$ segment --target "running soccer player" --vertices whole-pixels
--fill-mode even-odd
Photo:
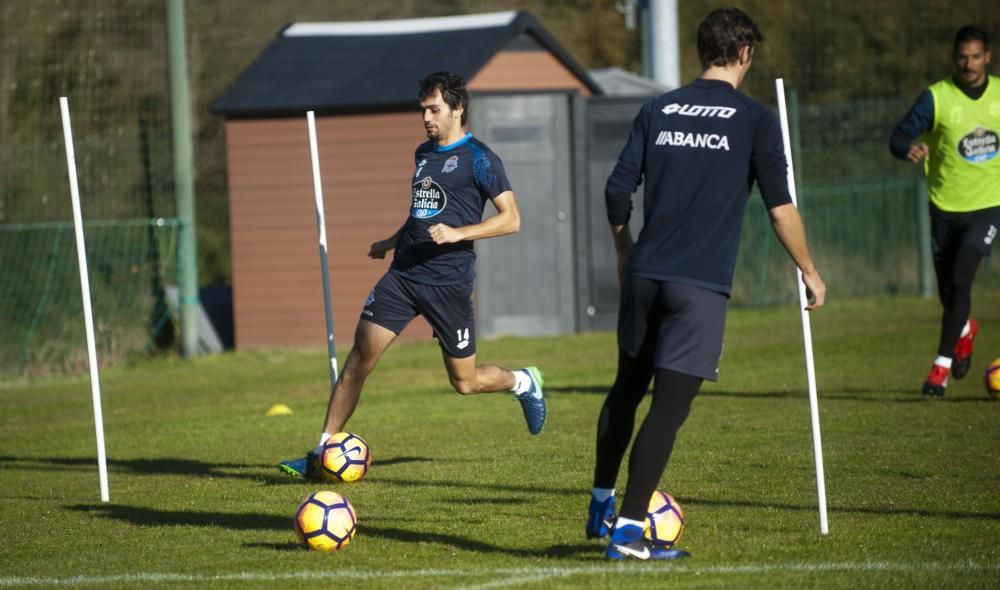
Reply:
[[[372,244],[368,256],[382,260],[388,251],[395,250],[392,264],[369,294],[356,328],[354,344],[330,397],[325,422],[317,451],[332,434],[341,432],[356,407],[366,379],[385,350],[416,315],[421,314],[429,321],[439,342],[451,384],[460,395],[511,390],[520,403],[530,434],[541,433],[546,419],[542,374],[535,366],[513,371],[493,365],[477,365],[473,295],[474,261],[473,241],[519,232],[520,219],[515,197],[499,157],[465,129],[468,118],[468,95],[463,78],[450,72],[437,72],[420,81],[419,100],[428,141],[416,148],[409,217],[399,230],[390,237]],[[302,458],[279,463],[280,469],[294,476],[312,478],[318,474],[315,449]],[[498,214],[483,219],[486,201],[494,204]]]
[[[945,394],[949,375],[961,380],[970,370],[973,345],[980,326],[971,316],[971,290],[978,264],[989,254],[1000,225],[1000,93],[1000,79],[985,72],[991,57],[987,33],[973,26],[958,29],[953,46],[954,75],[934,83],[921,93],[910,110],[894,129],[890,142],[890,151],[896,158],[924,165],[930,201],[932,252],[943,311],[936,358],[922,388],[922,394],[941,398]]]
[[[790,196],[780,126],[774,113],[737,91],[751,65],[755,45],[764,39],[755,23],[739,9],[729,8],[712,11],[697,28],[697,47],[704,74],[689,85],[650,100],[641,109],[605,190],[608,215],[616,249],[622,290],[618,324],[618,374],[599,414],[593,487],[585,530],[590,539],[610,535],[605,555],[612,559],[671,559],[688,555],[685,551],[655,547],[642,538],[647,505],[667,465],[678,432],[704,379],[716,380],[743,215],[753,181],[757,181],[775,233],[801,271],[811,310],[823,306],[826,288],[809,254],[803,224]],[[652,379],[654,383],[652,402],[631,448],[626,489],[619,516],[615,519],[615,485],[621,463],[632,436],[636,411]],[[644,224],[634,245],[628,226],[632,195],[644,179]]]

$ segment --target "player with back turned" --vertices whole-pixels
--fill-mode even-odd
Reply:
[[[973,346],[979,327],[971,312],[971,290],[978,264],[989,254],[1000,224],[1000,78],[988,75],[986,70],[991,58],[988,35],[974,26],[964,26],[956,33],[953,46],[954,75],[934,83],[920,95],[911,109],[895,128],[890,140],[890,151],[896,158],[924,165],[930,202],[932,252],[943,311],[940,327],[937,355],[922,388],[922,394],[938,397],[945,395],[949,375],[961,380],[970,370]]]
[[[750,67],[755,47],[763,38],[753,20],[736,8],[713,10],[698,27],[698,53],[704,70],[701,77],[688,85],[648,101],[640,111],[605,191],[608,216],[616,248],[622,289],[618,323],[618,374],[599,415],[593,487],[585,531],[589,538],[610,536],[605,556],[614,559],[669,559],[686,555],[682,550],[657,548],[642,538],[647,504],[666,467],[679,430],[704,379],[716,379],[742,221],[752,182],[757,182],[777,236],[801,271],[810,300],[807,310],[823,306],[826,289],[808,251],[803,225],[789,194],[786,162],[778,119],[774,113],[737,91]],[[632,446],[624,502],[615,521],[615,483],[624,454],[632,437],[636,411],[652,380],[654,384],[651,405]],[[634,244],[629,230],[630,200],[640,182],[644,182],[644,225]]]
[[[472,241],[510,234],[520,230],[520,218],[515,197],[499,157],[465,129],[468,118],[468,96],[463,78],[448,72],[437,72],[421,81],[418,97],[428,140],[415,151],[409,216],[400,229],[389,238],[373,243],[368,256],[381,260],[389,250],[395,250],[394,261],[370,293],[359,318],[353,347],[345,362],[343,371],[329,399],[326,419],[317,449],[298,459],[280,462],[279,467],[292,476],[311,478],[318,476],[316,461],[318,450],[332,435],[342,431],[358,403],[364,382],[385,350],[417,314],[423,315],[434,329],[452,387],[463,395],[511,390],[520,403],[530,434],[539,434],[547,421],[541,371],[534,367],[511,371],[495,365],[477,365],[473,292],[475,254]],[[494,205],[498,214],[482,219],[487,201]]]

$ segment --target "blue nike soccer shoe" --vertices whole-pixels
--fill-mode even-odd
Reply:
[[[607,537],[614,523],[616,505],[615,496],[612,495],[602,502],[591,496],[590,504],[588,510],[588,518],[585,529],[586,535],[588,539]]]
[[[637,559],[642,560],[671,560],[691,556],[688,552],[677,549],[668,549],[654,545],[644,538],[642,527],[635,525],[618,526],[612,531],[610,540],[606,550],[606,557],[615,560]]]
[[[278,466],[282,471],[294,477],[315,481],[322,479],[320,471],[317,464],[318,456],[312,449],[304,457],[280,462]]]
[[[544,399],[542,386],[544,382],[542,372],[536,367],[532,366],[519,370],[527,375],[531,383],[530,388],[526,392],[515,396],[519,402],[523,411],[529,432],[533,435],[539,434],[545,425],[546,417],[546,404]]]

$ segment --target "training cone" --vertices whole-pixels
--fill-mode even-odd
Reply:
[[[274,416],[289,415],[293,413],[291,409],[287,405],[283,404],[274,404],[266,413],[267,416]]]

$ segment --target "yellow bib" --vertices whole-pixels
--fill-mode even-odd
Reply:
[[[934,125],[924,138],[931,151],[924,162],[930,200],[941,210],[951,212],[967,212],[1000,206],[1000,78],[990,75],[987,89],[977,101],[966,96],[950,77],[933,84],[929,88],[934,104]]]

